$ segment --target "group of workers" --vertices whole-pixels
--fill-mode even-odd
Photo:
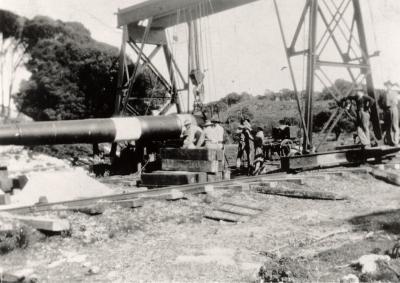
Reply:
[[[254,145],[254,160],[253,164],[254,168],[254,172],[258,171],[264,161],[264,152],[263,148],[264,140],[264,132],[262,127],[257,127],[254,138],[251,132],[252,132],[252,129],[249,118],[243,118],[240,123],[237,129],[236,133],[239,138],[238,155],[237,153],[236,167],[239,168],[241,167],[241,163],[243,156],[246,156],[248,169],[252,168],[251,155],[251,143],[255,144]]]
[[[384,143],[391,146],[397,146],[399,143],[399,124],[398,107],[399,91],[394,88],[398,84],[394,84],[389,81],[385,83],[386,91],[383,95],[380,105],[383,111],[383,121]],[[370,128],[370,114],[371,108],[375,101],[374,99],[367,95],[363,89],[360,87],[356,89],[354,94],[347,97],[347,100],[355,102],[356,110],[356,121],[358,142],[366,147],[369,147],[377,143],[374,133]]]
[[[264,131],[260,126],[253,132],[249,119],[243,117],[236,131],[239,141],[238,152],[236,162],[236,167],[240,168],[242,164],[242,158],[246,157],[248,170],[253,169],[253,173],[258,171],[264,162],[264,152],[263,148],[264,138]],[[197,148],[201,147],[221,149],[224,149],[225,132],[218,118],[212,120],[206,120],[201,128],[190,120],[184,121],[185,129],[183,133],[183,148]],[[371,108],[374,104],[375,100],[367,95],[362,87],[357,87],[352,94],[344,98],[344,106],[348,111],[354,103],[356,110],[356,122],[358,142],[367,147],[373,146],[376,141],[374,133],[370,128],[370,116]],[[387,89],[381,102],[381,107],[383,111],[383,117],[384,143],[395,147],[399,144],[400,136],[398,106],[397,108],[400,90],[399,86],[390,82],[386,82],[385,85]],[[251,154],[252,142],[254,146],[254,159],[252,163]],[[396,85],[399,88],[395,89]],[[254,137],[252,132],[255,133]]]
[[[220,124],[220,119],[206,120],[202,128],[196,125],[193,125],[191,120],[187,119],[184,123],[185,129],[183,133],[183,148],[196,148],[203,147],[210,148],[223,149],[224,137],[225,139],[224,128]]]

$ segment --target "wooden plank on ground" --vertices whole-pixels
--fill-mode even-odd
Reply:
[[[212,172],[217,173],[215,172],[223,171],[223,165],[221,169],[219,161],[214,161],[192,160],[187,160],[167,159],[163,159],[162,162],[162,170],[169,171],[178,171],[201,172]]]
[[[270,182],[289,182],[301,185],[304,185],[305,183],[305,178],[303,177],[295,177],[287,176],[289,177],[284,176],[283,177],[273,178],[268,177],[264,178],[261,178],[261,182],[265,183]]]
[[[400,174],[392,172],[384,171],[385,170],[374,169],[376,170],[372,170],[371,174],[376,178],[395,185],[400,186]]]
[[[210,182],[222,181],[223,179],[223,172],[217,172],[215,173],[207,173],[207,181]]]
[[[65,219],[53,218],[42,217],[24,216],[11,215],[11,218],[19,221],[33,228],[49,232],[60,232],[67,231],[70,229],[70,225],[69,221]]]
[[[24,269],[15,271],[12,272],[8,271],[2,272],[0,269],[0,282],[3,283],[11,283],[32,282],[38,282],[38,281],[35,274],[33,269]]]
[[[201,148],[190,149],[174,148],[164,148],[160,150],[161,159],[166,159],[189,160],[193,160],[214,161],[214,160],[223,161],[224,159],[224,154],[223,150],[219,149]]]
[[[239,200],[228,200],[230,201],[225,201],[222,203],[227,204],[228,204],[241,207],[248,208],[254,210],[263,211],[264,209],[261,205],[253,202],[243,200],[237,201]]]
[[[240,192],[243,191],[243,185],[241,184],[228,184],[226,185],[221,185],[213,186],[215,190],[232,190]]]
[[[390,163],[386,164],[380,164],[376,165],[376,168],[380,170],[386,170],[390,169],[395,170],[399,170],[400,168],[400,164],[398,163]]]
[[[248,208],[240,206],[229,204],[222,204],[222,205],[217,207],[216,210],[231,213],[246,216],[253,216],[260,213],[260,211],[259,210],[255,210]]]
[[[177,171],[153,171],[155,172],[141,174],[141,179],[142,183],[148,186],[168,186],[179,185],[192,184],[199,183],[207,181],[207,174],[204,172],[199,172]]]
[[[96,215],[103,214],[106,208],[106,203],[104,202],[99,202],[91,205],[73,208],[72,209],[73,211],[83,213],[89,215]]]
[[[230,222],[243,222],[249,219],[248,218],[248,217],[240,215],[230,213],[214,210],[206,212],[205,217],[211,219],[220,221],[219,220]]]
[[[266,194],[283,196],[297,198],[311,199],[326,200],[344,200],[347,198],[346,197],[331,193],[327,192],[317,191],[312,191],[296,189],[282,188],[273,188],[261,186],[256,186],[258,187],[254,187],[254,188],[257,192]]]
[[[0,205],[7,205],[11,203],[10,196],[8,193],[4,193],[1,189],[0,191]]]
[[[136,199],[131,199],[115,201],[112,203],[115,204],[124,208],[133,208],[142,207],[144,204],[144,199],[142,198],[134,198]]]
[[[325,174],[324,172],[317,173],[305,174],[306,175],[301,174],[296,176],[307,179],[317,179],[327,181],[331,180],[329,174]]]
[[[0,166],[0,178],[8,178],[9,176],[8,172],[8,168],[5,166]]]
[[[167,193],[167,198],[165,199],[172,201],[182,199],[184,198],[184,193],[178,190],[174,189],[168,194]]]
[[[11,192],[13,187],[13,180],[7,177],[0,177],[0,190],[2,190],[4,192]]]

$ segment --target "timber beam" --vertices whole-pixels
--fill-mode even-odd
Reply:
[[[369,159],[381,160],[389,157],[400,151],[400,147],[391,147],[381,146],[383,147],[369,148],[347,149],[303,155],[297,156],[285,157],[281,158],[281,169],[287,172],[294,171],[308,170],[313,169],[330,167],[343,165],[360,164],[366,163]]]

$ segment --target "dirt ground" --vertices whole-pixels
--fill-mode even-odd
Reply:
[[[306,185],[280,184],[280,186],[298,186],[303,188],[318,189],[345,195],[351,199],[344,201],[328,201],[297,199],[259,194],[255,192],[242,193],[229,191],[222,191],[213,196],[207,195],[191,196],[187,199],[173,202],[154,201],[145,203],[144,207],[132,210],[115,207],[98,216],[89,216],[79,213],[60,211],[51,214],[69,219],[72,225],[71,235],[33,237],[27,248],[15,250],[0,257],[0,267],[4,270],[33,269],[41,282],[127,282],[150,281],[207,282],[254,282],[262,265],[273,258],[288,258],[301,268],[294,271],[296,281],[312,281],[327,282],[338,281],[344,275],[358,272],[348,266],[350,262],[365,254],[374,253],[382,254],[395,244],[400,230],[400,189],[366,175],[349,174],[343,177],[333,177],[328,181],[321,179],[307,179]],[[205,212],[215,206],[222,200],[245,199],[261,205],[265,211],[244,223],[234,224],[210,220],[203,218]]]

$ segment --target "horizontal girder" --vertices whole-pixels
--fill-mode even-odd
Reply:
[[[239,6],[251,3],[259,0],[148,0],[141,3],[119,10],[117,15],[118,25],[119,27],[125,25],[136,23],[149,18],[153,18],[153,27],[161,28],[165,28],[217,13]],[[202,8],[200,9],[190,9],[197,6]],[[190,11],[190,15],[184,15],[185,11],[188,12]]]

